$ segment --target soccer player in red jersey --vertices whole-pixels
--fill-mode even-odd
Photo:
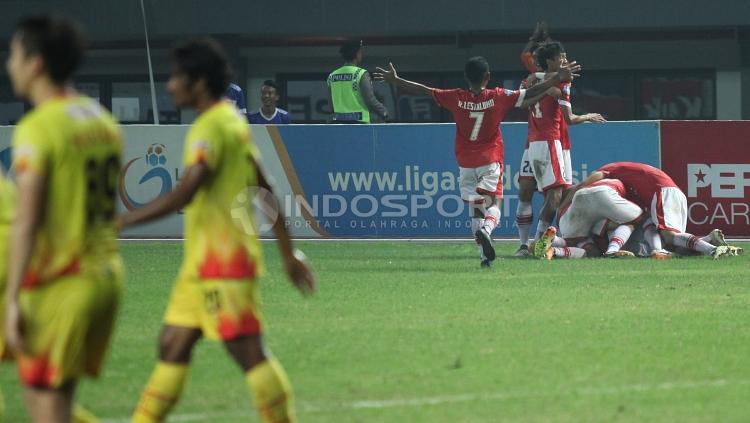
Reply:
[[[572,168],[570,154],[570,139],[568,135],[567,124],[578,124],[586,122],[604,122],[603,116],[593,113],[579,116],[572,113],[570,98],[570,83],[562,82],[556,85],[555,95],[542,97],[529,111],[529,126],[527,144],[522,161],[519,179],[519,202],[516,218],[521,246],[517,252],[517,256],[529,256],[528,246],[529,231],[533,217],[531,200],[533,196],[534,187],[544,193],[545,201],[541,210],[535,240],[540,238],[550,224],[560,203],[563,191],[572,184]],[[546,72],[557,72],[566,62],[566,55],[562,43],[551,41],[540,45],[535,52],[540,69]],[[533,77],[543,80],[546,74],[542,73]]]
[[[650,212],[650,225],[646,227],[645,237],[653,250],[655,258],[665,258],[667,254],[662,247],[661,236],[670,245],[686,249],[716,258],[740,253],[742,250],[736,247],[727,246],[721,231],[716,229],[704,237],[699,237],[686,232],[688,214],[687,199],[671,177],[661,170],[643,163],[625,162],[618,162],[605,165],[591,175],[579,187],[584,187],[604,178],[612,178],[621,180],[626,188],[626,197],[637,205]]]
[[[502,182],[504,153],[502,136],[499,126],[505,115],[513,107],[527,107],[546,94],[547,90],[562,82],[571,81],[581,67],[574,62],[562,66],[546,80],[527,90],[486,89],[490,79],[489,65],[484,57],[472,57],[466,62],[464,74],[470,88],[445,90],[432,88],[400,78],[391,63],[389,71],[378,67],[374,74],[375,80],[387,82],[407,91],[426,96],[430,96],[441,106],[452,112],[456,125],[455,152],[460,171],[460,187],[462,199],[472,205],[472,233],[481,247],[482,266],[488,267],[496,255],[490,235],[497,225],[500,217],[499,207],[502,196]]]

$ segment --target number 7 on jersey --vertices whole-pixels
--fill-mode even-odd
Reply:
[[[473,129],[470,135],[470,141],[476,141],[478,137],[484,117],[484,112],[471,112],[468,116],[472,119],[476,119],[474,124]]]

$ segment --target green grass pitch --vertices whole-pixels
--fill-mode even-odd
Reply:
[[[663,260],[574,260],[549,262],[511,258],[514,243],[498,243],[500,257],[489,271],[480,269],[475,245],[468,243],[373,242],[300,242],[319,276],[320,290],[314,298],[303,299],[284,278],[275,245],[265,244],[268,272],[261,282],[268,345],[285,367],[296,390],[298,414],[301,422],[715,422],[750,422],[750,254],[718,261],[705,258]],[[161,316],[182,255],[180,242],[133,242],[122,245],[128,273],[118,325],[102,379],[82,382],[78,399],[107,423],[126,422],[153,367]],[[257,422],[243,378],[220,345],[203,341],[198,347],[186,392],[172,415],[174,422]],[[14,367],[0,365],[0,381],[7,405],[6,422],[26,422]]]

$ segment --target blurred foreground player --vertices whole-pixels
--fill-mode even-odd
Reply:
[[[12,39],[7,67],[15,93],[35,107],[20,121],[13,135],[13,164],[17,180],[18,202],[10,242],[5,330],[7,345],[17,359],[28,411],[34,422],[70,422],[73,417],[72,404],[78,379],[85,375],[98,376],[106,352],[120,297],[122,265],[117,244],[115,221],[115,197],[123,143],[119,127],[111,115],[94,100],[76,93],[71,87],[71,78],[83,58],[85,43],[77,26],[66,19],[43,16],[24,19],[19,24]],[[92,421],[90,417],[78,412],[74,421]]]
[[[194,108],[199,115],[186,137],[184,148],[184,175],[176,189],[142,208],[122,216],[120,223],[125,226],[148,222],[185,208],[185,250],[183,263],[169,301],[159,342],[159,360],[135,410],[133,422],[162,422],[178,399],[184,387],[193,348],[201,337],[222,341],[229,353],[245,374],[254,397],[254,402],[264,422],[295,422],[291,388],[284,371],[263,345],[263,329],[257,282],[262,269],[261,248],[255,228],[252,207],[254,186],[272,191],[258,165],[259,158],[244,117],[234,105],[220,99],[229,82],[230,70],[225,54],[219,45],[209,38],[185,43],[172,51],[172,71],[168,88],[178,108]],[[299,290],[306,294],[314,289],[314,278],[301,253],[294,251],[282,217],[275,220],[274,227],[288,275]]]

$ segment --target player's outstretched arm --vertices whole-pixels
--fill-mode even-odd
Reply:
[[[606,120],[601,114],[595,113],[590,113],[582,115],[576,115],[572,112],[572,108],[570,104],[566,104],[561,106],[563,110],[563,115],[568,124],[575,125],[587,122],[591,122],[600,123],[606,122]]]
[[[380,67],[377,67],[375,72],[373,72],[373,77],[376,82],[386,82],[410,93],[423,96],[431,96],[432,94],[433,88],[411,81],[399,77],[392,63],[389,63],[390,70],[387,70]]]
[[[144,223],[155,220],[180,210],[189,204],[195,194],[203,183],[207,180],[210,175],[210,171],[207,165],[201,162],[190,166],[185,170],[184,175],[181,179],[179,184],[170,192],[160,197],[143,207],[124,214],[118,218],[118,227],[121,228]]]
[[[581,76],[577,73],[581,70],[581,66],[575,62],[566,63],[562,65],[559,71],[547,79],[531,87],[526,90],[526,97],[535,97],[545,93],[548,89],[553,87],[562,82],[567,82],[571,81],[576,77]]]
[[[278,240],[279,247],[285,267],[287,273],[291,281],[295,286],[303,295],[307,295],[311,294],[315,291],[317,282],[310,266],[307,264],[305,256],[301,251],[294,248],[291,239],[286,227],[283,217],[279,211],[279,215],[273,224],[273,230]],[[258,182],[258,186],[269,191],[271,195],[263,196],[263,201],[269,202],[270,209],[280,210],[277,204],[270,204],[270,201],[278,203],[272,186],[266,178],[264,173],[256,161],[255,166],[257,170]]]
[[[47,183],[44,176],[30,169],[17,173],[17,191],[24,194],[18,196],[17,210],[11,233],[10,244],[10,259],[6,292],[5,331],[7,342],[11,350],[21,352],[25,350],[21,312],[19,301],[20,288],[35,246],[36,236],[40,226],[44,207],[44,195]]]
[[[545,92],[534,97],[526,97],[519,107],[520,108],[525,109],[531,107],[539,101],[545,96],[550,95],[548,96],[559,97],[560,90],[556,87],[552,87]]]

